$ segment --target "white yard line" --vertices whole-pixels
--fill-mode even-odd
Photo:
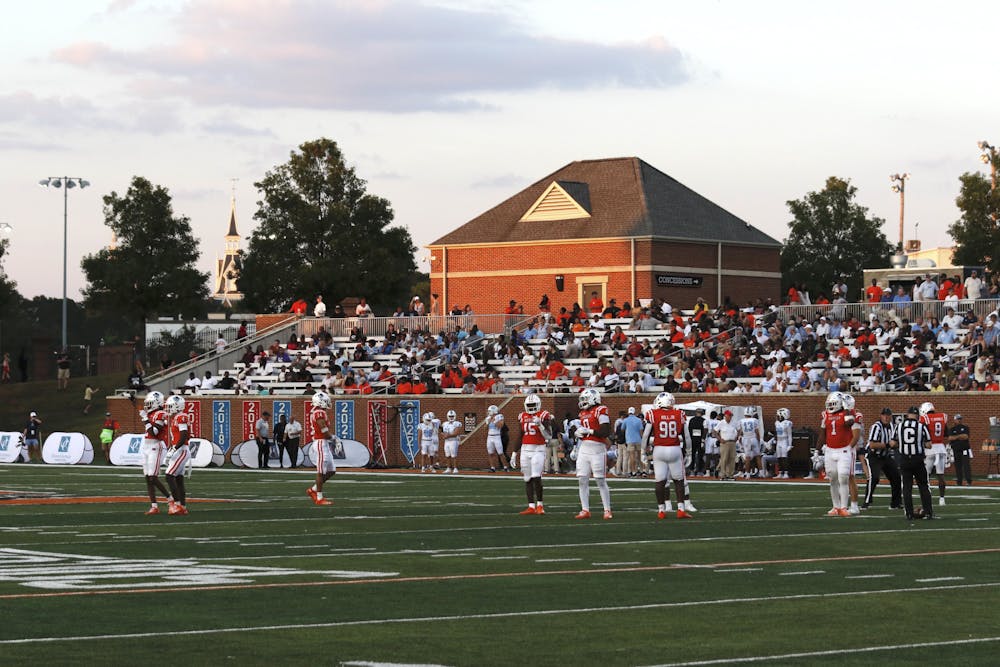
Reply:
[[[380,619],[337,621],[321,623],[228,627],[172,631],[27,638],[0,640],[0,645],[55,643],[83,641],[103,641],[121,639],[137,639],[157,637],[196,636],[253,632],[385,625],[510,618],[606,612],[633,611],[711,606],[737,605],[796,600],[830,599],[906,593],[924,594],[928,591],[961,590],[998,587],[1000,582],[990,582],[977,584],[873,590],[716,599],[682,602],[653,603],[638,605],[620,605],[601,607],[553,609],[547,610],[520,610],[505,612],[440,616],[403,617]],[[786,658],[832,655],[844,653],[944,645],[948,643],[970,643],[1000,641],[1000,636],[941,643],[911,644],[888,647],[872,647],[826,652],[765,656],[704,662],[678,663],[678,665],[717,664],[721,662],[747,661],[752,662]]]

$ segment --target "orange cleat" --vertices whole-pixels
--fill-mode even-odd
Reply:
[[[521,515],[533,515],[537,513],[536,508],[532,507],[528,507],[518,513]]]
[[[667,517],[667,513],[666,512],[661,510],[657,512],[657,518],[658,520],[662,520],[666,518]]]
[[[573,518],[578,519],[587,519],[591,518],[591,514],[589,510],[582,510]]]
[[[676,515],[677,519],[689,519],[693,518],[691,514],[682,509],[678,509]]]
[[[605,510],[603,515],[603,519],[605,520],[609,520],[613,518],[613,515],[611,510]]]
[[[325,498],[319,499],[321,498],[316,498],[313,502],[317,505],[331,505],[334,503],[333,502]]]
[[[306,491],[307,495],[315,501],[317,497],[317,493],[312,487],[308,487]]]
[[[840,516],[840,514],[838,508],[833,508],[825,514],[827,515],[825,516],[835,517]]]
[[[847,517],[851,516],[851,515],[848,509],[844,508],[838,508],[837,511],[837,516],[842,517]]]
[[[170,502],[168,508],[168,515],[173,515],[181,513],[180,510],[180,505],[176,503]]]
[[[176,514],[181,515],[188,515],[189,513],[186,507],[182,505],[177,505],[177,509]]]
[[[543,506],[539,504],[539,505],[536,506],[535,510],[535,514],[538,515],[544,515],[545,511]]]
[[[158,506],[151,506],[145,513],[145,515],[152,515],[159,514],[160,510]]]

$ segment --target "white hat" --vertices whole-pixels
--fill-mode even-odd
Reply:
[[[413,300],[418,301],[420,300],[419,296],[414,296]]]
[[[629,407],[628,410],[628,414],[633,415],[637,412],[636,411],[635,407]]]
[[[37,412],[32,411],[29,416],[31,417],[35,417],[37,416]]]

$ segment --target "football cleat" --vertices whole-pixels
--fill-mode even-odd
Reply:
[[[307,495],[315,501],[317,497],[317,493],[312,487],[308,487],[306,491]]]
[[[539,504],[539,505],[536,506],[535,510],[535,514],[538,515],[544,515],[545,511],[543,506]]]
[[[318,498],[314,500],[314,504],[317,505],[331,505],[334,503],[333,502],[325,498],[319,499],[321,498]]]
[[[591,514],[589,510],[582,510],[577,514],[575,515],[574,519],[587,519],[591,518]]]
[[[603,515],[603,519],[605,520],[609,520],[613,518],[613,514],[611,510],[605,510]]]
[[[944,497],[940,497],[939,500],[939,506],[945,506],[946,504],[945,498]]]
[[[688,519],[693,518],[691,514],[687,513],[684,509],[678,509],[676,515],[677,519]]]
[[[825,514],[828,516],[833,517],[840,516],[838,508],[833,508]]]
[[[849,514],[853,515],[857,515],[860,514],[860,510],[858,506],[857,505],[853,505],[848,509]]]
[[[659,510],[657,513],[657,518],[658,520],[662,520],[666,518],[667,517],[667,513],[663,510]]]
[[[181,515],[188,515],[189,513],[186,507],[182,505],[178,505],[176,514]]]
[[[180,513],[180,505],[176,503],[170,502],[168,508],[168,515],[174,515]]]
[[[532,507],[528,507],[518,513],[521,515],[532,515],[536,514],[536,508]]]
[[[151,506],[145,513],[145,515],[152,515],[159,514],[160,510],[158,506]]]
[[[687,512],[696,512],[698,511],[690,500],[686,500],[684,503],[684,510]]]
[[[842,508],[838,508],[837,511],[837,515],[840,517],[847,517],[851,516],[851,514],[848,509]]]

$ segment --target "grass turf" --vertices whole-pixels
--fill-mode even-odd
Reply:
[[[338,475],[327,487],[333,507],[313,507],[304,493],[310,473],[198,470],[188,484],[191,496],[232,502],[192,503],[188,517],[144,516],[145,503],[18,505],[0,499],[0,599],[6,620],[0,626],[2,664],[138,663],[146,652],[178,651],[189,664],[216,664],[229,658],[252,664],[422,663],[452,665],[644,665],[754,658],[759,662],[865,664],[929,659],[946,664],[988,663],[1000,644],[1000,624],[992,610],[1000,594],[999,488],[952,489],[938,520],[909,523],[880,496],[877,507],[849,520],[824,517],[830,498],[823,484],[692,482],[695,519],[656,521],[650,481],[611,480],[615,519],[573,520],[578,503],[575,478],[546,478],[546,516],[519,516],[524,488],[519,476],[433,477],[366,473]],[[137,469],[0,465],[0,490],[19,494],[141,496],[144,487]],[[594,488],[591,507],[601,507]]]

